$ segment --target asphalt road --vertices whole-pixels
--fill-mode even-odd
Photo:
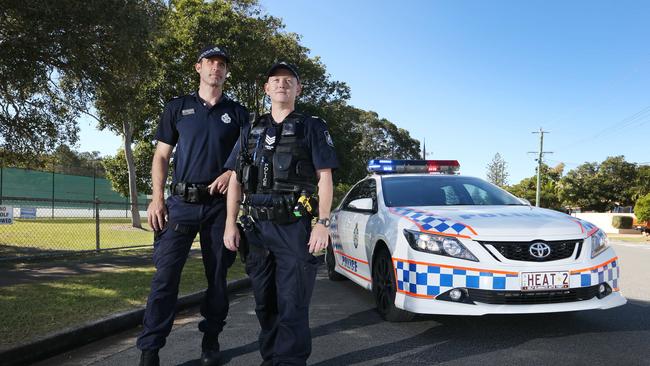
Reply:
[[[629,303],[624,306],[604,311],[534,315],[467,317],[439,316],[426,316],[409,323],[389,323],[382,321],[375,311],[371,294],[349,282],[329,282],[323,267],[319,274],[311,309],[313,349],[310,365],[535,365],[650,365],[650,284],[650,269],[650,245],[614,243],[621,262],[622,275],[621,288]],[[253,312],[253,299],[249,291],[233,295],[228,323],[220,339],[224,357],[228,365],[257,365],[261,362],[256,343],[258,324]],[[117,335],[45,361],[38,365],[136,365],[140,353],[134,346],[138,329]],[[195,310],[180,315],[161,355],[162,365],[198,365],[201,335],[197,329],[199,317]]]

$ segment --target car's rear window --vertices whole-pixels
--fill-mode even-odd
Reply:
[[[464,205],[524,205],[521,201],[512,195],[498,187],[480,179],[472,177],[435,175],[424,175],[420,176],[382,176],[382,186],[384,201],[388,207],[409,206],[441,206]]]

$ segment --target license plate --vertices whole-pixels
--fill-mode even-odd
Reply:
[[[569,271],[563,271],[561,272],[527,272],[521,273],[521,290],[525,291],[569,288],[570,280]]]

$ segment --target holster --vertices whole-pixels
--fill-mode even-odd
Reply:
[[[245,263],[248,255],[250,251],[250,248],[248,240],[243,225],[238,223],[237,226],[240,236],[240,241],[238,249],[239,256],[242,263]]]

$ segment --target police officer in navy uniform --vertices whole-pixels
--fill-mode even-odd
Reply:
[[[245,267],[251,279],[256,303],[255,311],[261,326],[259,345],[264,365],[304,365],[311,352],[311,336],[309,328],[309,305],[315,281],[318,261],[313,254],[327,247],[329,236],[329,218],[333,193],[332,170],[338,166],[332,140],[325,122],[317,117],[303,115],[294,110],[296,96],[301,92],[300,78],[294,66],[283,62],[274,65],[268,73],[264,91],[271,99],[271,113],[259,117],[253,125],[243,133],[228,161],[227,168],[236,170],[229,180],[228,211],[224,241],[227,248],[234,251],[239,247],[240,235],[237,229],[236,222],[241,203],[244,210],[241,219],[250,248]],[[312,229],[312,217],[319,217]],[[318,203],[314,198],[317,192]]]
[[[199,53],[195,68],[200,77],[198,92],[172,99],[165,107],[156,136],[157,144],[152,165],[153,196],[147,212],[149,224],[155,232],[153,260],[156,268],[144,316],[142,333],[138,336],[137,347],[142,351],[140,365],[159,365],[158,350],[163,347],[173,323],[181,273],[194,238],[199,232],[202,255],[208,286],[200,309],[204,319],[198,326],[203,333],[201,365],[216,365],[219,361],[218,335],[222,331],[229,308],[226,283],[227,268],[233,263],[234,253],[224,249],[223,241],[226,213],[225,195],[231,173],[224,165],[238,138],[241,130],[248,126],[248,113],[246,109],[223,94],[223,85],[228,72],[229,57],[223,48],[209,45]],[[163,191],[167,177],[169,162],[175,145],[174,168],[170,194],[165,205]]]

